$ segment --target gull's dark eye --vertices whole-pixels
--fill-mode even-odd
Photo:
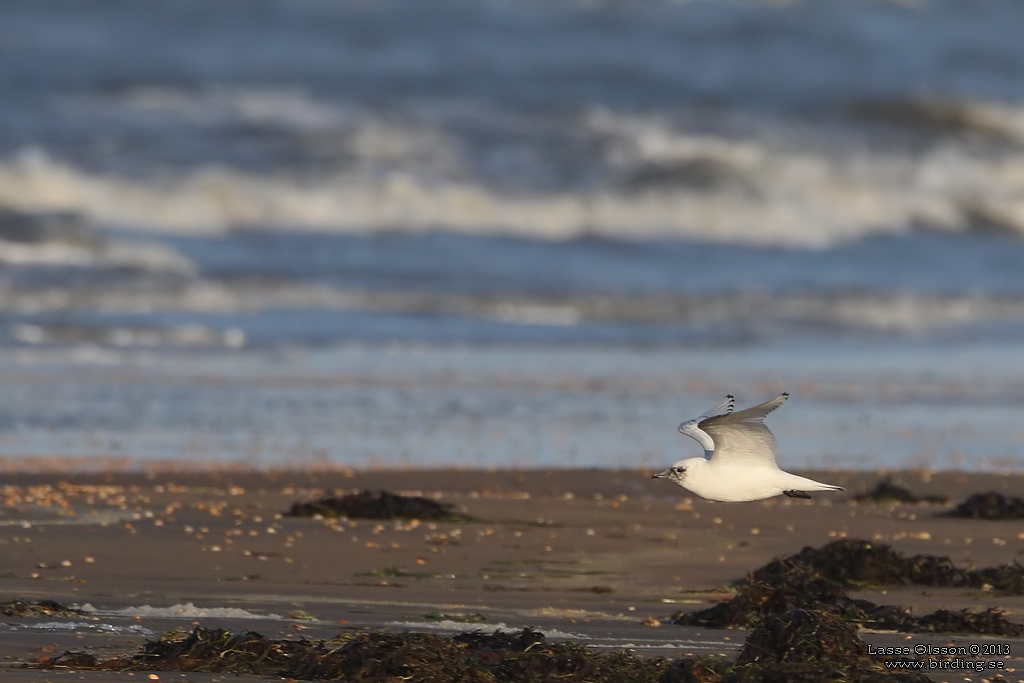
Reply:
[[[674,473],[680,474],[685,472],[685,468],[681,467],[677,467],[673,468]]]

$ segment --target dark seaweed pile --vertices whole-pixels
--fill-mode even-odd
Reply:
[[[492,683],[499,680],[521,682],[556,680],[568,683],[590,681],[597,683],[657,681],[667,665],[664,660],[647,660],[629,652],[593,653],[575,643],[549,643],[541,633],[531,630],[486,634],[478,631],[451,636],[419,633],[360,632],[329,641],[270,640],[255,632],[237,633],[198,627],[185,637],[167,637],[147,643],[139,654],[103,661],[86,652],[67,652],[39,664],[44,668],[63,668],[148,671],[154,670],[220,672],[294,678],[304,680],[343,680],[388,683],[399,680],[410,682],[463,681],[470,683]]]
[[[803,566],[831,582],[848,587],[872,585],[920,585],[936,587],[988,588],[1001,593],[1019,595],[1024,594],[1024,566],[1018,563],[977,569],[957,568],[949,557],[923,554],[907,558],[887,544],[854,539],[842,539],[830,543],[819,549],[806,547],[797,554],[774,561],[755,571],[753,575],[763,574],[767,576],[778,574],[777,563]]]
[[[742,665],[767,661],[808,663],[825,661],[833,662],[846,660],[853,665],[867,655],[866,645],[858,636],[857,629],[837,615],[829,613],[819,613],[798,609],[768,620],[751,634],[737,659],[736,664]]]
[[[775,564],[776,573],[772,575],[762,572],[757,576],[752,575],[741,584],[735,597],[704,610],[688,613],[677,613],[669,619],[670,623],[718,628],[755,628],[794,610],[804,610],[833,615],[856,627],[878,630],[923,633],[953,633],[998,635],[1015,637],[1024,635],[1024,625],[1008,621],[1000,612],[990,609],[983,612],[939,610],[916,618],[909,610],[894,606],[879,605],[869,601],[850,597],[843,587],[823,578],[804,566]]]
[[[83,611],[69,607],[53,600],[43,600],[31,602],[16,599],[0,603],[0,616],[13,617],[62,617],[77,616],[85,614]]]
[[[865,655],[865,646],[850,626],[829,615],[805,612],[787,615],[752,633],[734,666],[719,659],[685,658],[673,661],[642,658],[629,651],[595,652],[572,642],[552,643],[532,629],[488,634],[478,631],[449,636],[412,633],[359,632],[328,641],[270,640],[254,632],[239,633],[198,627],[185,636],[176,631],[145,644],[141,653],[103,660],[88,652],[67,652],[35,664],[40,668],[135,671],[184,671],[250,674],[308,680],[343,680],[370,683],[459,681],[463,683],[699,683],[744,683],[785,681],[922,682],[929,680],[918,674],[887,674]]]
[[[453,522],[472,521],[471,517],[454,511],[454,506],[418,496],[404,496],[382,490],[380,491],[367,491],[335,497],[329,497],[313,502],[293,504],[287,515],[299,517],[310,517],[314,516],[377,519],[414,519]]]
[[[866,645],[858,636],[856,628],[836,614],[804,610],[795,610],[768,619],[748,636],[731,673],[730,682],[755,683],[795,683],[825,681],[866,683],[885,682],[923,683],[931,679],[920,673],[889,673],[884,670],[878,658],[869,656]]]
[[[974,494],[955,508],[939,516],[994,520],[1015,519],[1024,518],[1024,499],[1005,496],[997,492],[993,491],[985,493]]]
[[[670,623],[718,628],[754,628],[794,610],[806,610],[831,614],[862,628],[908,632],[987,634],[1007,636],[1024,636],[1024,626],[1006,620],[1000,612],[990,609],[982,612],[940,610],[918,618],[903,608],[882,605],[849,597],[845,588],[868,584],[914,583],[935,586],[973,586],[979,576],[998,575],[1004,568],[965,570],[956,568],[948,558],[922,555],[907,559],[886,545],[846,539],[828,544],[820,549],[806,548],[795,555],[776,560],[756,570],[740,583],[735,597],[704,610],[690,613],[677,613],[670,618]],[[1018,574],[1016,586],[1020,586],[1021,565],[1014,565]]]
[[[942,505],[948,503],[948,497],[928,495],[924,496],[917,496],[907,489],[892,483],[892,479],[888,477],[881,481],[871,490],[854,496],[853,500],[860,503],[877,503],[934,504]]]

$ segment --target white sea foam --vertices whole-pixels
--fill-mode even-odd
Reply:
[[[1024,298],[1012,295],[846,292],[763,294],[743,292],[707,295],[699,299],[663,297],[653,304],[628,295],[610,296],[569,295],[539,302],[520,296],[487,296],[364,292],[321,286],[282,285],[234,286],[200,280],[176,290],[157,292],[125,290],[84,294],[82,304],[101,312],[131,311],[153,313],[164,311],[206,313],[270,310],[405,313],[450,315],[559,329],[590,323],[671,324],[712,328],[738,320],[748,325],[789,327],[798,324],[808,329],[911,333],[992,322],[1024,320]],[[245,331],[235,326],[222,329],[203,324],[76,327],[18,322],[9,328],[10,337],[26,344],[60,343],[71,340],[93,340],[119,346],[243,347],[250,341]],[[23,293],[16,302],[0,306],[0,311],[30,308],[35,311],[62,310],[78,302],[78,292]]]
[[[194,264],[179,253],[167,246],[139,240],[114,240],[95,245],[81,245],[56,242],[22,243],[10,242],[0,239],[0,263],[23,266],[28,265],[42,265],[116,268],[123,267],[154,272],[165,272],[189,275],[195,272]]]
[[[109,633],[142,635],[149,636],[155,634],[155,631],[139,625],[130,625],[124,626],[98,622],[62,621],[50,621],[46,622],[22,622],[1,624],[10,630],[66,631],[77,632]]]
[[[126,607],[122,609],[97,611],[97,614],[112,616],[163,618],[204,618],[284,620],[281,615],[273,614],[257,614],[241,608],[211,607],[198,607],[190,602],[164,607],[155,607],[148,605]]]
[[[72,515],[62,508],[40,508],[33,510],[37,516],[32,518],[12,518],[0,519],[0,527],[15,527],[28,528],[44,526],[105,526],[122,522],[127,520],[134,519],[134,513],[103,510],[98,510],[93,513]]]
[[[300,89],[249,88],[214,86],[198,90],[193,90],[156,86],[144,86],[130,89],[115,97],[66,100],[65,105],[102,113],[107,110],[117,113],[128,111],[173,116],[195,123],[235,122],[249,124],[286,126],[301,129],[332,128],[346,123],[351,117],[351,112],[345,108],[319,101]]]

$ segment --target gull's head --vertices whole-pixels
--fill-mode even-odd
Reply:
[[[688,470],[694,466],[691,460],[703,460],[703,458],[696,458],[698,459],[682,460],[677,462],[671,467],[663,471],[651,475],[651,478],[660,479],[667,479],[680,486],[685,486],[686,479]]]

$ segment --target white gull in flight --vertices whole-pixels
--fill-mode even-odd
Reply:
[[[791,497],[810,498],[808,491],[841,491],[842,487],[822,483],[782,471],[775,462],[775,438],[764,422],[765,417],[788,399],[788,392],[762,404],[734,413],[734,399],[732,395],[698,418],[684,422],[679,427],[679,432],[695,439],[704,447],[705,456],[677,461],[671,468],[655,474],[651,478],[664,478],[706,499],[724,502],[738,502],[758,500],[784,494]]]

